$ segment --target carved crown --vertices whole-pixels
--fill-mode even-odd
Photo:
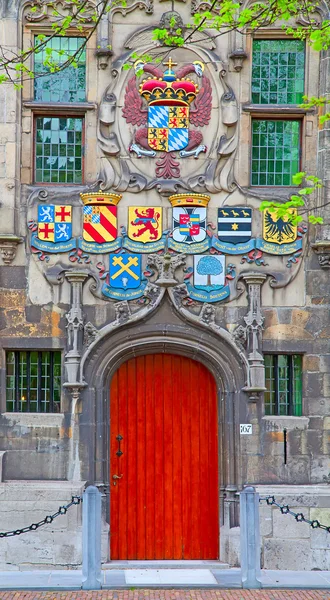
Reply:
[[[157,105],[186,106],[192,103],[198,93],[198,85],[193,81],[187,78],[177,79],[172,67],[174,64],[171,58],[165,64],[169,67],[164,73],[162,78],[150,77],[142,82],[139,89],[139,93],[145,98],[149,105]]]
[[[100,192],[86,193],[82,193],[80,194],[82,201],[84,205],[117,205],[122,197],[122,195],[113,193],[106,193],[99,191]]]
[[[182,205],[183,206],[200,206],[207,207],[210,200],[210,196],[209,195],[194,193],[185,193],[181,194],[170,195],[169,200],[173,207]]]

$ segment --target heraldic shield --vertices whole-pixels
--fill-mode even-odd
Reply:
[[[107,242],[111,242],[117,238],[117,204],[122,196],[114,194],[105,194],[101,192],[100,193],[80,194],[84,204],[83,221],[83,239],[88,242],[103,244]]]
[[[149,207],[139,206],[137,207],[129,207],[129,214],[128,237],[132,240],[144,243],[156,241],[160,239],[162,235],[162,207]]]
[[[188,145],[189,137],[189,106],[158,105],[149,105],[148,110],[148,145],[154,150],[166,152],[170,152],[183,149]]]

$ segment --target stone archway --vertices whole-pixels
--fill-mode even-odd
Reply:
[[[224,520],[223,501],[224,496],[228,502],[231,527],[238,524],[238,507],[236,493],[241,486],[242,479],[240,461],[239,423],[245,421],[248,410],[248,399],[242,388],[246,385],[247,375],[246,365],[232,345],[211,330],[184,321],[173,311],[168,303],[164,302],[155,313],[145,322],[125,325],[99,339],[93,346],[84,361],[84,376],[87,386],[83,392],[80,419],[80,438],[82,478],[102,486],[107,496],[107,511],[109,523],[109,437],[110,383],[114,373],[123,363],[133,357],[150,354],[161,353],[175,354],[191,358],[202,363],[212,374],[215,380],[218,394],[219,469],[221,473],[220,500],[220,526]]]

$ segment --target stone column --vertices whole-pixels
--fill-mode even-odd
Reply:
[[[249,306],[247,315],[243,318],[246,324],[246,343],[249,367],[249,384],[245,389],[250,395],[250,400],[255,400],[259,393],[265,390],[265,381],[264,362],[262,350],[262,332],[264,319],[261,310],[261,288],[268,275],[261,273],[248,273],[243,275],[243,279],[248,291],[248,298]]]
[[[66,387],[75,387],[83,385],[80,370],[81,353],[83,342],[83,328],[84,320],[82,306],[82,292],[83,284],[89,275],[87,271],[71,269],[65,272],[65,277],[71,285],[71,307],[69,311],[66,315],[67,322],[68,344],[68,351],[65,357],[65,363],[67,379]]]

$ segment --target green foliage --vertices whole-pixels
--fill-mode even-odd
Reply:
[[[308,175],[304,172],[299,172],[292,177],[294,185],[301,185],[305,181],[308,185],[298,190],[297,193],[291,195],[290,200],[286,202],[264,201],[260,204],[259,210],[262,211],[268,209],[274,212],[275,216],[279,218],[284,218],[296,225],[305,220],[301,214],[292,214],[292,209],[304,209],[300,212],[304,214],[310,211],[307,206],[307,199],[319,189],[323,186],[322,181],[317,176]],[[308,215],[308,221],[313,224],[323,223],[323,218],[315,215]]]

